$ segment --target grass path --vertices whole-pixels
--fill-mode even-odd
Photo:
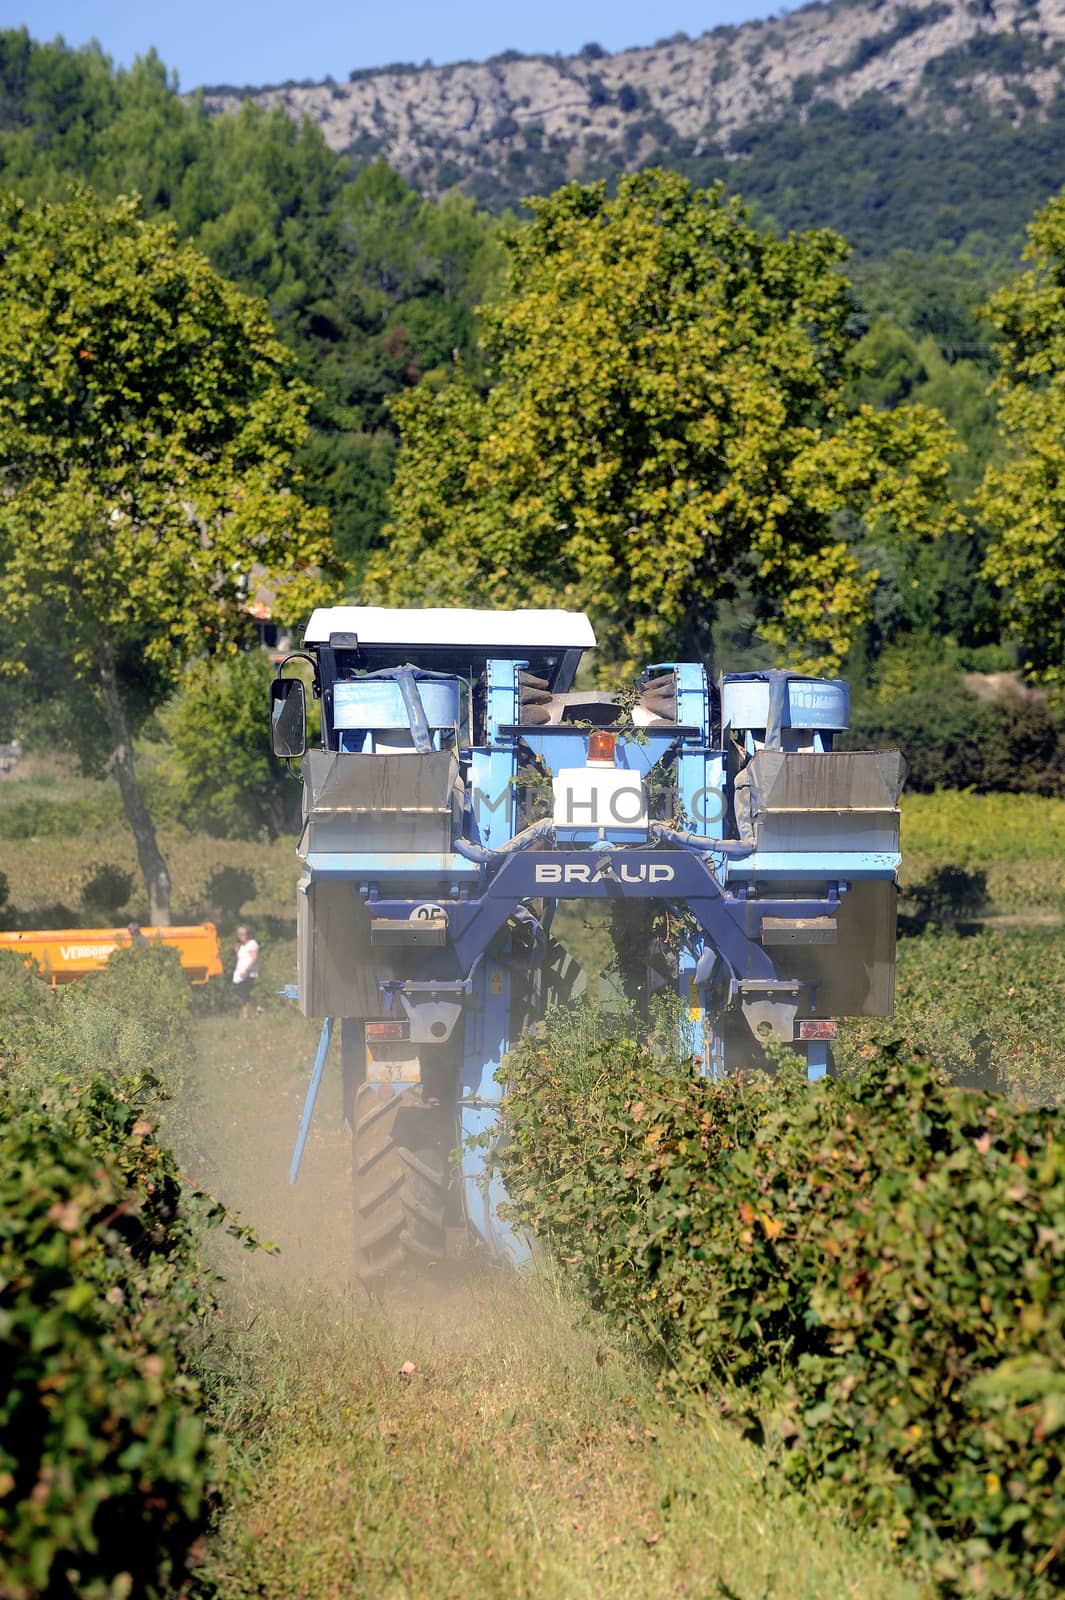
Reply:
[[[763,1458],[713,1415],[680,1417],[656,1398],[652,1376],[545,1273],[528,1281],[495,1269],[435,1275],[385,1305],[365,1300],[348,1276],[347,1170],[336,1077],[329,1074],[304,1180],[293,1195],[285,1175],[315,1033],[293,1015],[271,1012],[243,1026],[231,1019],[204,1022],[195,1121],[199,1173],[282,1248],[273,1259],[223,1246],[229,1331],[219,1349],[219,1400],[244,1462],[206,1556],[205,1572],[220,1600],[424,1600],[614,1600],[682,1596],[697,1600],[891,1600],[916,1594],[886,1558],[783,1490]]]
[[[496,1275],[418,1295],[386,1310],[365,1306],[353,1296],[301,1296],[265,1306],[243,1341],[243,1357],[257,1382],[239,1378],[228,1393],[234,1432],[255,1438],[243,1491],[231,1505],[209,1550],[208,1570],[221,1600],[241,1597],[400,1600],[462,1596],[464,1600],[631,1600],[635,1597],[718,1597],[722,1600],[828,1600],[832,1597],[900,1597],[915,1592],[825,1517],[782,1493],[760,1456],[711,1416],[679,1418],[656,1400],[648,1377],[626,1353],[612,1348],[550,1284],[521,1285]]]

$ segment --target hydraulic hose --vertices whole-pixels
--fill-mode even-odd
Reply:
[[[526,849],[555,830],[553,819],[546,818],[525,829],[497,849],[476,844],[460,838],[453,840],[453,851],[464,858],[481,865],[493,865],[511,853]]]
[[[652,842],[665,844],[705,853],[712,853],[732,859],[742,859],[754,853],[755,847],[742,841],[711,838],[669,828],[666,824],[651,822],[649,829],[649,837]]]
[[[649,841],[705,853],[712,853],[732,859],[742,859],[754,853],[754,846],[741,841],[710,838],[669,828],[665,824],[651,822],[649,829]],[[554,831],[554,822],[550,819],[544,819],[527,828],[497,849],[480,845],[458,838],[452,843],[455,853],[480,865],[495,864],[509,854],[526,849]]]

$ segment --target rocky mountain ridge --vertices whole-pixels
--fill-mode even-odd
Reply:
[[[1065,0],[818,0],[790,14],[711,31],[692,41],[680,34],[653,46],[610,54],[593,45],[571,58],[506,54],[482,63],[356,71],[347,83],[292,84],[258,90],[212,89],[203,93],[209,111],[228,110],[247,97],[314,121],[331,147],[364,159],[378,154],[428,194],[457,186],[490,200],[516,198],[536,186],[528,178],[550,157],[552,174],[565,177],[634,168],[675,151],[695,160],[715,152],[726,159],[741,150],[745,129],[788,117],[803,126],[824,102],[847,110],[876,95],[902,107],[908,116],[942,129],[964,122],[967,108],[979,101],[1000,116],[1020,122],[1043,114],[1061,95],[1065,57]]]

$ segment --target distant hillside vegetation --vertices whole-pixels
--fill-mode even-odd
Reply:
[[[1017,238],[1032,211],[1065,183],[1065,0],[828,0],[773,19],[713,30],[694,40],[681,33],[650,47],[610,54],[591,44],[574,58],[504,54],[482,64],[400,65],[352,73],[348,83],[294,84],[256,90],[219,87],[204,92],[207,109],[220,111],[250,97],[316,123],[332,148],[362,160],[378,154],[429,195],[457,187],[493,208],[551,190],[570,178],[608,177],[649,164],[668,165],[703,183],[721,175],[783,228],[833,224],[866,254],[881,255],[900,245],[921,250],[986,233],[996,247]]]

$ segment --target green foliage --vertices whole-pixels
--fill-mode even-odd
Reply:
[[[26,1028],[51,1004],[51,996],[32,965],[28,965],[20,955],[10,951],[0,951],[0,1062],[5,1063],[17,1053]]]
[[[654,155],[702,184],[723,178],[781,230],[831,226],[845,235],[860,255],[883,260],[900,247],[926,254],[962,246],[1003,259],[1019,245],[1028,218],[1064,181],[1065,98],[1060,96],[1032,116],[1007,100],[992,106],[967,84],[960,101],[945,83],[942,98],[947,116],[914,114],[888,96],[871,91],[846,107],[826,97],[741,129],[731,140],[728,159],[716,147],[674,139]]]
[[[312,273],[320,280],[312,312],[280,316],[279,327],[297,353],[301,371],[320,393],[312,414],[313,432],[303,457],[310,495],[331,509],[337,550],[359,568],[379,538],[393,469],[396,433],[389,402],[425,375],[444,371],[458,350],[475,360],[474,309],[488,293],[500,266],[495,224],[467,199],[455,193],[436,203],[427,201],[382,163],[373,163],[343,183],[330,203],[328,240],[323,240]],[[251,263],[243,269],[251,286],[258,282]],[[201,240],[210,253],[210,238]]]
[[[957,680],[946,689],[932,688],[870,703],[856,713],[843,743],[852,748],[901,747],[908,764],[908,786],[915,791],[930,791],[940,788],[970,788],[979,793],[1000,792],[1058,795],[1065,793],[1065,732],[1041,698],[1011,695],[991,701],[981,700]]]
[[[207,880],[205,887],[206,898],[212,906],[217,907],[227,922],[235,923],[244,904],[255,897],[257,890],[257,878],[253,871],[227,864],[215,870]]]
[[[140,1070],[148,1063],[168,1093],[173,1093],[175,1079],[192,1050],[190,984],[181,966],[180,955],[176,950],[152,943],[114,951],[105,969],[88,988],[75,983],[60,998],[60,1008],[80,992],[89,996],[100,1011],[135,1017],[147,1036],[147,1051]],[[106,1062],[112,1060],[106,1052],[93,1052],[91,1060]]]
[[[999,913],[1020,913],[1028,917],[1065,915],[1065,800],[1049,799],[1030,794],[976,794],[958,791],[939,791],[934,794],[905,793],[902,802],[903,887],[906,891],[947,866],[985,875],[987,886],[987,909]]]
[[[1025,257],[1032,267],[999,291],[990,304],[990,314],[1000,335],[998,391],[1000,424],[1007,438],[1006,462],[988,469],[977,505],[993,536],[985,561],[986,575],[1004,591],[1005,614],[1023,638],[1032,668],[1051,684],[1065,683],[1062,666],[1065,655],[1065,195],[1060,195],[1040,212],[1031,225]]]
[[[354,175],[347,160],[331,151],[312,122],[295,123],[280,106],[268,112],[246,101],[234,115],[205,116],[199,97],[183,101],[155,54],[119,71],[97,49],[35,44],[24,30],[0,32],[0,182],[28,199],[63,199],[71,179],[83,180],[105,199],[138,192],[147,216],[167,215],[223,275],[268,302],[271,315],[297,359],[300,375],[318,391],[309,417],[311,432],[299,455],[310,502],[330,509],[338,551],[358,562],[380,533],[396,435],[385,406],[390,396],[471,343],[472,313],[496,267],[495,225],[458,194],[435,206],[378,163]]]
[[[232,656],[195,661],[183,675],[179,690],[158,715],[167,742],[164,771],[175,811],[182,820],[213,835],[250,839],[265,831],[275,836],[291,824],[299,808],[300,786],[270,752],[268,724],[269,685],[275,669],[264,654],[254,651]]]
[[[20,1081],[44,1086],[58,1074],[72,1080],[87,1075],[116,1084],[150,1079],[162,1098],[171,1097],[180,1085],[191,1047],[189,983],[181,968],[178,952],[155,944],[116,950],[103,971],[49,993],[35,977],[16,984],[12,973],[0,990],[0,1016],[7,1031],[7,1046],[20,1061]],[[42,1003],[29,987],[32,981],[48,998]]]
[[[113,754],[99,681],[77,676],[68,650],[62,647],[70,632],[61,607],[36,603],[32,629],[0,619],[0,653],[9,664],[0,675],[0,703],[6,702],[6,726],[17,731],[28,749],[37,752],[69,751],[77,756],[84,775],[101,776],[106,770]],[[170,662],[147,660],[141,635],[115,640],[116,671],[131,732],[135,735],[142,730],[170,684]],[[15,660],[26,668],[15,676],[6,675]]]
[[[113,822],[119,814],[120,802],[117,791],[101,786],[100,791],[85,799],[52,799],[43,794],[18,798],[0,806],[0,838],[11,841],[48,837],[68,836]]]
[[[1059,935],[1036,926],[968,934],[928,932],[899,941],[895,1012],[891,1019],[851,1019],[842,1030],[835,1061],[842,1071],[857,1071],[871,1050],[880,1050],[901,1038],[908,1050],[929,1056],[955,1080],[974,1087],[1008,1089],[1032,1102],[1065,1104],[1065,952]],[[924,879],[903,900],[935,922],[966,921],[966,913],[982,910],[980,874],[966,874],[954,867],[953,885],[945,869]]]
[[[72,176],[87,181],[105,198],[139,191],[146,216],[165,214],[233,281],[264,298],[303,378],[317,388],[298,458],[306,497],[331,511],[336,548],[360,573],[385,521],[397,443],[390,403],[422,377],[441,383],[456,349],[481,391],[473,308],[491,293],[501,258],[494,224],[457,193],[429,204],[379,162],[358,171],[328,149],[318,129],[246,101],[234,115],[206,116],[198,99],[182,100],[157,57],[118,72],[98,50],[34,44],[25,30],[0,33],[0,179],[26,199],[62,199]],[[857,264],[854,277],[872,324],[855,348],[846,397],[881,407],[907,400],[942,411],[967,448],[952,457],[950,483],[956,497],[970,494],[995,451],[986,332],[974,310],[988,284],[1002,278],[1027,214],[1061,183],[1063,99],[1022,120],[983,105],[950,70],[927,86],[955,120],[950,131],[927,125],[882,96],[868,96],[848,109],[816,97],[801,111],[741,132],[728,160],[701,136],[699,153],[654,116],[627,115],[633,161],[658,137],[661,159],[701,184],[726,177],[775,228],[836,225],[861,252],[891,259]],[[986,579],[978,576],[986,536],[951,534],[917,564],[888,528],[875,536],[848,521],[841,532],[859,545],[862,582],[875,582],[869,651],[915,627],[929,626],[973,645],[995,638],[998,624]],[[480,165],[466,184],[472,193],[495,200],[554,189],[567,181],[566,149],[530,123],[509,139],[502,166]],[[97,767],[108,753],[99,739],[99,694],[60,675],[46,690],[56,702],[49,724]],[[141,682],[143,639],[119,642],[119,669],[133,726],[167,686]],[[1034,39],[985,34],[972,44],[998,70],[1011,70],[1007,56],[1047,50]],[[905,8],[866,49],[927,20],[928,9]],[[35,683],[56,673],[30,642]],[[61,627],[54,609],[38,619],[39,636]],[[618,157],[606,156],[595,176],[615,177]],[[924,258],[897,249],[901,241],[928,253]],[[35,724],[28,703],[19,720]]]
[[[715,1084],[682,1074],[627,1040],[604,1046],[573,1075],[570,1051],[533,1040],[512,1059],[504,1174],[520,1220],[543,1236],[606,1309],[661,1356],[677,1386],[746,1385],[751,1416],[770,1409],[786,1472],[797,1483],[886,1528],[908,1554],[934,1569],[941,1593],[1051,1596],[1065,1577],[1059,1535],[1065,1503],[1060,1439],[1065,1420],[1057,1375],[1065,1352],[1062,1311],[1065,1265],[1059,1227],[1065,1196],[1065,1158],[1052,1113],[1022,1111],[1001,1100],[955,1089],[925,1062],[884,1052],[855,1077],[813,1088],[795,1078]]]
[[[888,261],[874,265],[857,263],[855,289],[870,324],[851,352],[849,396],[883,408],[909,401],[931,406],[943,412],[966,445],[951,465],[955,493],[965,497],[976,487],[995,448],[995,408],[989,390],[992,373],[991,328],[981,315],[980,296],[998,283],[1002,269],[991,275],[985,266],[962,254],[942,251],[923,261],[908,252],[896,252]]]
[[[3,909],[2,918],[7,927],[28,929],[90,925],[78,902],[81,880],[79,855],[102,856],[135,870],[136,855],[129,829],[115,819],[101,829],[89,807],[84,833],[79,830],[79,812],[71,805],[68,828],[48,832],[3,850],[5,868],[10,878],[10,904]],[[211,879],[226,866],[249,873],[256,882],[255,903],[244,910],[261,925],[265,917],[280,927],[288,925],[294,916],[294,889],[297,871],[291,834],[275,840],[221,840],[201,833],[191,834],[181,826],[163,820],[159,836],[174,875],[173,921],[194,923],[215,917],[223,908],[214,895]],[[147,924],[150,920],[143,889],[137,890],[128,913]]]
[[[173,227],[142,222],[130,200],[105,206],[81,191],[66,203],[29,208],[9,194],[0,203],[0,407],[7,492],[0,513],[1,614],[10,624],[31,624],[38,605],[66,606],[65,643],[81,669],[95,662],[104,640],[148,634],[144,654],[156,660],[225,643],[242,624],[240,583],[254,561],[281,587],[278,609],[302,613],[313,594],[306,570],[328,561],[325,522],[292,492],[291,456],[305,439],[308,393],[286,372],[290,363],[263,308],[222,279],[201,255],[179,244]]]
[[[57,654],[77,679],[98,679],[114,765],[155,920],[169,920],[169,879],[134,772],[129,718],[123,705],[118,669],[120,646],[138,645],[143,659],[164,673],[189,656],[226,647],[246,634],[245,587],[250,571],[274,589],[277,614],[301,614],[317,595],[332,562],[325,515],[300,500],[292,457],[306,439],[309,392],[288,371],[292,361],[276,339],[266,309],[220,277],[202,255],[179,243],[173,225],[143,223],[130,199],[104,205],[82,188],[63,204],[40,203],[32,210],[10,193],[0,195],[0,454],[7,488],[0,506],[0,620],[15,640],[39,640],[42,625],[62,617]]]
[[[968,923],[982,914],[987,904],[987,874],[981,870],[971,871],[949,864],[938,868],[910,888],[907,898],[915,905],[918,923],[923,926]]]
[[[607,624],[604,643],[612,657],[638,662],[702,645],[716,605],[748,572],[758,585],[762,634],[788,659],[837,666],[866,610],[871,583],[832,521],[846,507],[903,543],[930,538],[951,522],[944,495],[951,443],[940,418],[918,409],[841,413],[842,363],[850,342],[851,296],[836,267],[846,252],[841,240],[825,232],[778,240],[753,228],[743,210],[718,190],[696,191],[675,175],[653,171],[622,180],[613,200],[602,185],[572,186],[534,204],[535,222],[509,236],[510,266],[505,293],[485,314],[485,348],[494,385],[483,400],[461,368],[447,387],[423,384],[396,405],[405,441],[397,467],[389,547],[370,563],[368,587],[391,602],[462,602],[475,592],[483,603],[565,603],[585,607]]]
[[[101,975],[54,995],[13,955],[0,960],[0,1533],[3,1592],[18,1600],[41,1596],[112,1600],[128,1595],[161,1596],[180,1583],[194,1544],[205,1528],[220,1458],[207,1430],[196,1365],[205,1320],[214,1313],[213,1282],[198,1253],[203,1224],[226,1220],[224,1209],[183,1185],[171,1154],[158,1143],[152,1109],[172,1090],[189,1047],[189,993],[175,953],[157,948],[120,952]]]
[[[6,1082],[0,1089],[4,1126],[0,1138],[0,1513],[5,1593],[20,1597],[158,1595],[182,1577],[190,1549],[205,1527],[215,1457],[204,1427],[201,1392],[190,1365],[203,1317],[210,1308],[210,1289],[197,1255],[196,1231],[185,1215],[177,1172],[137,1106],[100,1083],[53,1087],[31,1105]]]

